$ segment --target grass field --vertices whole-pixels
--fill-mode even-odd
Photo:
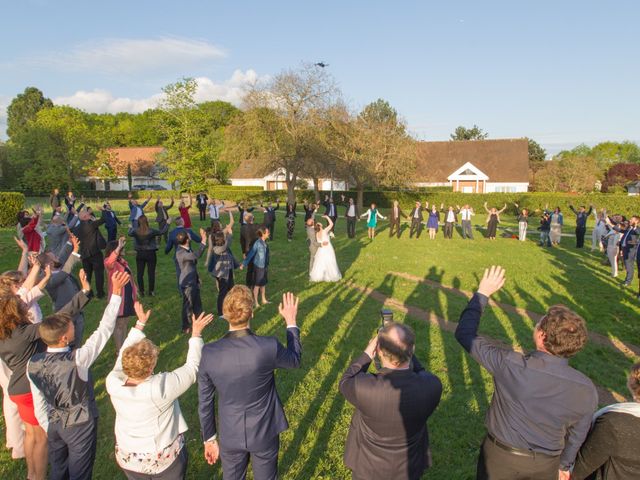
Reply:
[[[419,240],[409,239],[407,225],[401,239],[388,238],[387,222],[382,221],[379,236],[372,242],[366,239],[364,222],[358,223],[358,239],[347,239],[344,220],[338,220],[335,245],[345,280],[337,284],[309,284],[307,280],[308,253],[300,216],[293,243],[285,241],[285,221],[279,214],[271,249],[269,296],[274,303],[258,310],[251,327],[260,335],[275,335],[285,341],[285,327],[277,313],[276,300],[289,289],[301,297],[299,320],[304,350],[301,369],[277,372],[278,387],[291,427],[281,437],[280,476],[284,479],[341,479],[350,477],[341,460],[352,410],[338,392],[337,383],[350,361],[362,351],[378,326],[381,303],[356,287],[370,288],[398,302],[455,323],[466,302],[458,293],[416,280],[423,279],[465,291],[474,290],[484,267],[497,263],[507,268],[508,282],[495,300],[541,314],[550,305],[563,302],[584,316],[591,330],[609,338],[640,345],[639,310],[635,287],[626,289],[609,277],[609,267],[601,264],[601,255],[574,249],[574,238],[564,238],[560,247],[546,250],[536,245],[537,236],[524,243],[502,237],[492,243],[477,232],[475,241],[464,241],[456,234],[453,240],[444,240],[441,234],[432,242],[425,233]],[[483,417],[493,392],[490,376],[467,356],[451,334],[418,315],[406,315],[397,310],[395,318],[411,325],[417,332],[417,355],[426,367],[441,378],[444,388],[441,404],[429,422],[434,464],[425,477],[435,479],[473,479],[478,448],[484,434]],[[185,359],[187,340],[179,331],[181,301],[175,285],[175,273],[171,258],[159,253],[157,297],[143,299],[143,303],[154,311],[146,334],[163,348],[157,370],[170,370],[180,365]],[[104,378],[114,363],[115,354],[111,342],[93,368],[100,414],[99,446],[94,475],[96,479],[123,478],[114,460],[113,410],[104,388]],[[626,395],[625,378],[633,358],[609,347],[592,343],[571,362],[600,386],[619,395]],[[522,313],[490,307],[483,318],[480,331],[497,339],[530,350],[533,320]],[[221,478],[220,466],[210,467],[204,462],[199,434],[196,387],[192,387],[179,401],[190,429],[187,434],[190,456],[189,479]],[[12,229],[0,230],[0,271],[15,268],[18,253],[11,239]],[[25,478],[23,461],[11,461],[5,450],[0,457],[0,479]],[[216,298],[214,282],[202,271],[204,309],[213,311]],[[94,300],[88,308],[86,332],[92,331],[106,302]],[[226,331],[226,323],[217,320],[205,333],[205,341],[216,340]],[[133,251],[128,247],[127,260],[135,266]],[[113,202],[116,210],[123,211],[124,202]],[[240,243],[236,237],[233,248],[237,255]]]

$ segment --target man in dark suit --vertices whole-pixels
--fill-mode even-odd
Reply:
[[[300,331],[296,324],[298,300],[292,293],[285,293],[278,310],[287,325],[287,345],[286,349],[275,337],[265,337],[254,334],[250,328],[250,321],[253,316],[253,295],[246,286],[237,285],[230,290],[224,301],[223,308],[224,317],[229,324],[229,332],[220,340],[204,345],[198,376],[199,414],[203,440],[205,445],[205,458],[209,464],[215,464],[220,456],[225,480],[238,480],[245,479],[250,458],[255,480],[276,479],[279,444],[279,434],[288,428],[288,423],[276,389],[274,370],[280,368],[299,368],[301,357]],[[219,396],[218,409],[219,427],[216,423],[214,401],[216,390]]]
[[[261,207],[264,212],[264,220],[263,220],[265,227],[269,229],[270,235],[270,239],[273,240],[274,238],[274,229],[276,218],[276,212],[279,208],[279,199],[276,199],[276,207],[273,206],[272,202],[268,202],[267,206],[265,208],[261,203]]]
[[[104,203],[101,217],[105,220],[105,227],[107,231],[108,236],[107,240],[110,242],[116,240],[117,236],[117,231],[118,225],[121,225],[121,222],[114,211],[113,211],[109,202],[108,201]]]
[[[593,210],[593,206],[592,204],[587,212],[585,206],[581,206],[577,211],[574,206],[570,204],[569,208],[573,211],[576,216],[576,228],[575,232],[576,236],[576,248],[583,248],[587,221]]]
[[[165,254],[169,254],[175,247],[174,256],[174,263],[176,271],[176,275],[179,289],[180,289],[179,284],[180,273],[176,257],[178,249],[177,237],[180,232],[186,232],[191,240],[197,243],[201,243],[201,237],[191,229],[184,228],[184,220],[178,216],[175,221],[176,226],[169,234],[165,247]]]
[[[357,207],[354,202],[354,200],[351,196],[346,202],[346,197],[342,194],[342,201],[346,209],[345,212],[345,216],[347,223],[347,233],[349,238],[355,238],[356,223],[359,217],[359,212]]]
[[[86,208],[79,213],[79,224],[72,230],[80,242],[80,252],[83,268],[87,276],[88,281],[90,282],[95,271],[95,281],[97,298],[102,298],[105,296],[104,289],[104,260],[102,251],[100,241],[104,242],[104,239],[99,231],[99,226],[105,223],[105,219],[101,218],[96,220],[92,219],[92,215]]]
[[[158,197],[155,203],[154,207],[156,214],[156,221],[158,224],[158,230],[164,231],[166,226],[169,223],[170,219],[168,212],[174,205],[174,200],[175,199],[171,198],[171,203],[167,206],[165,206],[161,199]],[[167,231],[160,237],[158,237],[158,244],[161,244],[160,239],[164,236],[165,244],[166,245],[168,241],[168,231]]]
[[[207,236],[204,230],[201,228],[200,233],[201,240],[199,249],[196,251],[191,250],[189,234],[185,231],[179,232],[176,236],[176,262],[178,274],[178,282],[182,295],[182,329],[183,333],[191,333],[191,319],[195,315],[196,319],[202,312],[202,306],[200,292],[200,282],[197,267],[198,260],[207,248]]]
[[[325,208],[325,215],[331,218],[333,225],[331,229],[331,235],[333,235],[338,216],[337,213],[337,209],[333,199],[334,198],[327,195],[325,195],[325,200],[323,204]]]
[[[421,202],[417,201],[415,205],[410,214],[411,221],[410,234],[410,238],[413,238],[413,235],[416,234],[416,238],[419,238],[422,230],[423,222],[423,212],[427,208],[422,206]]]
[[[399,206],[399,201],[395,200],[392,207],[389,215],[390,223],[389,233],[389,237],[395,235],[400,239],[401,231],[400,225],[401,217],[406,219],[407,215],[403,212]],[[412,235],[413,233],[413,226],[412,228]]]
[[[196,197],[196,201],[199,212],[199,217],[202,222],[206,219],[206,212],[208,204],[208,197],[204,192],[200,192]]]
[[[417,480],[430,465],[430,456],[427,420],[439,404],[442,392],[442,385],[438,377],[426,371],[414,355],[415,335],[409,326],[389,321],[370,342],[366,349],[345,372],[339,384],[340,391],[355,408],[348,435],[344,459],[347,467],[352,470],[353,480]],[[382,367],[377,374],[366,373],[377,353]]]

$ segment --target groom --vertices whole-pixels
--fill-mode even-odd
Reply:
[[[328,245],[328,242],[318,242],[315,227],[315,222],[313,218],[309,218],[306,222],[307,241],[309,248],[310,259],[309,264],[309,272],[311,272],[315,256],[318,249],[319,248],[325,245]]]

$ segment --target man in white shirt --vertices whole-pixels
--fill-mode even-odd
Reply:
[[[453,206],[448,206],[448,210],[445,214],[445,221],[444,234],[445,238],[451,239],[453,232],[455,223],[457,223],[457,216],[454,210]]]
[[[97,425],[98,411],[93,390],[93,383],[89,370],[112,335],[122,299],[120,295],[123,288],[130,280],[130,276],[123,272],[116,272],[112,277],[112,295],[98,328],[80,348],[73,350],[68,346],[74,341],[74,325],[70,317],[64,314],[55,314],[48,317],[39,325],[40,337],[48,347],[46,352],[35,354],[28,363],[27,370],[33,398],[36,417],[40,425],[47,431],[50,469],[50,479],[59,480],[71,478],[77,480],[91,480],[97,445]]]
[[[457,207],[459,214],[460,212],[463,239],[469,239],[473,240],[472,228],[471,221],[471,217],[476,214],[471,207],[466,203],[461,209],[458,205]]]
[[[220,202],[216,199],[209,201],[208,210],[212,228],[216,223],[220,224],[220,214],[224,207],[224,202]]]
[[[346,211],[345,215],[347,223],[347,233],[349,238],[355,238],[355,230],[356,224],[358,217],[358,211],[353,199],[350,197],[345,205],[346,207]],[[342,195],[342,202],[345,203],[346,196]]]

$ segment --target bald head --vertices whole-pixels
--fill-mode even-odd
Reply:
[[[394,322],[389,322],[379,331],[378,338],[378,349],[385,361],[398,368],[410,361],[413,355],[415,347],[415,335],[412,329],[407,325]]]

